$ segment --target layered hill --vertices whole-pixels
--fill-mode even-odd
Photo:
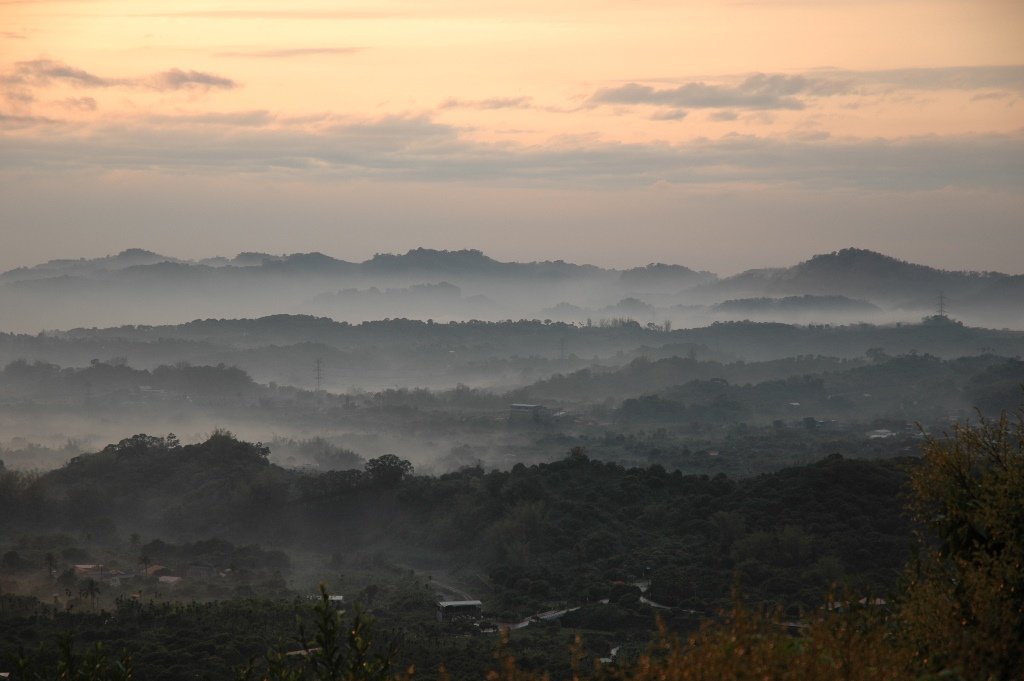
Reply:
[[[816,602],[830,580],[843,576],[879,588],[890,587],[905,556],[906,521],[901,517],[899,493],[911,461],[854,461],[834,455],[818,463],[741,481],[670,473],[660,466],[632,468],[596,461],[577,449],[560,461],[501,472],[470,468],[438,478],[408,475],[397,456],[369,462],[364,469],[317,474],[289,471],[267,462],[265,448],[217,432],[205,442],[183,446],[171,439],[138,435],[79,458],[39,478],[12,483],[12,494],[0,499],[0,538],[46,529],[101,540],[137,532],[175,543],[216,537],[290,549],[371,553],[383,550],[409,555],[415,550],[470,567],[484,577],[496,600],[528,592],[536,599],[578,602],[605,595],[613,581],[648,574],[653,597],[673,605],[708,607],[726,603],[738,577],[752,596]],[[695,578],[703,584],[698,604],[677,586]],[[795,568],[807,574],[799,584],[783,578]],[[679,580],[679,571],[689,572],[691,579]]]
[[[1009,305],[1024,298],[1024,277],[992,272],[947,271],[904,261],[869,250],[850,248],[831,253],[818,255],[789,268],[752,270],[706,285],[703,291],[719,294],[757,294],[775,296],[811,295],[822,296],[842,296],[913,309],[934,309],[941,294],[955,301],[954,309],[964,313],[983,299]]]
[[[429,318],[444,321],[474,319],[493,320],[549,317],[566,321],[627,317],[679,326],[699,326],[716,320],[751,319],[804,323],[822,323],[916,321],[933,311],[942,294],[956,317],[974,324],[1024,327],[1024,275],[947,271],[901,261],[872,251],[848,249],[817,256],[788,268],[752,270],[724,279],[677,264],[658,263],[622,270],[561,261],[501,262],[477,250],[450,251],[419,248],[400,254],[379,254],[363,262],[348,261],[317,252],[282,255],[243,253],[236,256],[183,260],[136,248],[96,259],[57,260],[0,274],[0,309],[4,330],[36,332],[41,329],[133,323],[158,324],[208,317],[262,316],[279,312],[317,314],[351,322],[388,317]]]

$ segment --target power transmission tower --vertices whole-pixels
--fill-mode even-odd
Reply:
[[[941,290],[938,299],[938,309],[937,316],[944,317],[946,316],[946,305],[947,299]]]
[[[319,357],[315,361],[315,369],[316,391],[318,394],[321,390],[322,378],[322,361]]]

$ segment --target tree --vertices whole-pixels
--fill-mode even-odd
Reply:
[[[910,511],[930,533],[922,538],[920,554],[911,571],[903,617],[906,629],[925,667],[937,671],[952,671],[963,678],[1004,679],[1024,677],[1024,580],[1024,411],[1011,421],[1005,414],[995,421],[981,420],[978,426],[956,425],[951,437],[926,441],[922,465],[912,474]]]
[[[395,647],[375,645],[373,638],[373,620],[357,609],[351,621],[347,620],[344,613],[333,606],[325,587],[321,585],[321,597],[314,609],[313,622],[316,630],[310,636],[300,623],[299,638],[303,654],[289,657],[279,652],[272,652],[265,658],[262,670],[251,665],[239,671],[238,678],[248,680],[258,678],[264,681],[388,681],[399,678],[410,679],[410,675],[394,677],[391,673],[396,655]]]
[[[7,551],[0,560],[0,566],[8,570],[19,570],[24,568],[25,561],[23,560],[18,552],[14,550]]]
[[[100,592],[100,586],[94,579],[90,578],[82,583],[79,593],[81,597],[90,599],[94,612],[96,609],[96,602]]]
[[[401,459],[393,454],[388,454],[368,460],[365,465],[365,470],[372,482],[385,486],[393,486],[407,476],[412,475],[414,471],[413,465],[407,460]]]

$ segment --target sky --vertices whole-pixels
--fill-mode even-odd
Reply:
[[[316,251],[351,260],[418,247],[480,249],[501,260],[562,259],[614,267],[665,261],[728,274],[752,267],[784,265],[852,245],[947,269],[1024,271],[1024,4],[1018,0],[484,0],[268,1],[0,0],[0,270],[56,258],[100,256],[136,246],[178,257]]]

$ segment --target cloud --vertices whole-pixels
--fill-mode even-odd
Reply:
[[[6,74],[0,78],[6,83],[24,84],[38,86],[48,86],[55,81],[79,87],[101,88],[127,84],[126,80],[104,78],[84,70],[72,67],[62,62],[45,59],[16,62],[13,71]]]
[[[686,81],[674,87],[657,87],[637,82],[601,89],[592,94],[587,102],[590,106],[613,105],[640,105],[670,107],[675,109],[698,108],[738,109],[759,111],[804,109],[813,98],[879,94],[897,91],[978,90],[1024,92],[1024,66],[1016,65],[999,66],[920,68],[862,71],[835,69],[818,69],[798,74],[752,74],[738,80],[723,77],[721,82]],[[999,93],[987,93],[984,97],[995,98]]]
[[[82,97],[78,98],[65,98],[58,103],[65,108],[73,110],[84,111],[95,111],[97,108],[97,103],[95,99],[91,97]]]
[[[5,95],[9,100],[18,97],[31,101],[33,97],[30,88],[43,88],[58,84],[69,85],[73,87],[98,89],[116,87],[157,89],[161,91],[188,90],[231,89],[238,87],[238,83],[228,78],[204,72],[175,68],[143,78],[112,78],[100,76],[55,60],[37,59],[38,60],[15,62],[13,69],[0,75],[0,85],[4,85]]]
[[[5,84],[3,90],[4,98],[13,106],[17,108],[25,106],[34,102],[36,98],[30,89],[16,85],[9,85]]]
[[[968,90],[1001,89],[1024,91],[1024,65],[998,65],[988,66],[895,69],[868,71],[844,71],[836,70],[831,73],[865,81],[892,85],[903,89],[922,90]]]
[[[386,19],[403,16],[408,13],[397,12],[349,10],[199,10],[195,11],[164,12],[160,13],[143,13],[127,14],[122,16],[134,18],[160,18],[164,19],[177,18],[234,19],[277,20],[357,20]]]
[[[929,136],[901,139],[835,139],[810,136],[781,139],[735,135],[681,144],[617,144],[577,139],[541,146],[478,142],[465,138],[457,127],[436,123],[428,117],[393,117],[342,123],[314,129],[284,126],[224,128],[189,124],[186,119],[170,136],[165,128],[175,121],[141,122],[138,126],[101,126],[88,136],[77,133],[0,136],[0,168],[26,170],[86,168],[99,171],[135,169],[217,174],[231,172],[298,175],[308,180],[361,179],[428,182],[481,183],[505,186],[555,186],[622,188],[668,183],[686,185],[794,185],[822,190],[847,189],[862,191],[907,192],[951,187],[1017,192],[1024,176],[1024,135]]]
[[[683,120],[687,115],[687,111],[680,109],[669,109],[656,112],[649,117],[652,120],[664,121]]]
[[[366,49],[362,47],[318,47],[316,48],[301,48],[222,52],[216,53],[216,56],[225,57],[252,58],[286,58],[321,55],[348,55],[360,52]]]
[[[1014,96],[1010,93],[1006,92],[984,92],[973,95],[971,101],[1001,100],[1009,99]]]
[[[147,123],[161,125],[169,125],[190,126],[197,125],[255,127],[261,127],[272,123],[277,119],[265,110],[253,110],[251,111],[227,112],[216,112],[197,114],[169,115],[151,115],[146,118]]]
[[[794,96],[812,88],[812,82],[802,76],[790,76],[779,74],[753,74],[735,86],[721,85],[712,85],[702,82],[690,82],[674,88],[658,89],[637,83],[630,83],[617,87],[598,90],[589,100],[593,105],[612,104],[640,104],[686,108],[700,108],[803,109],[805,104]]]
[[[713,121],[733,121],[738,119],[738,115],[735,111],[727,110],[720,110],[712,113],[707,117]]]
[[[218,89],[235,89],[239,84],[230,79],[212,74],[192,70],[186,71],[177,68],[156,74],[145,81],[151,87],[158,90],[172,90],[195,89],[201,90]]]
[[[505,109],[514,108],[519,109],[532,108],[532,97],[521,96],[519,97],[491,98],[480,100],[466,100],[454,98],[450,98],[441,104],[440,108],[446,109],[453,108],[465,108],[486,110]]]
[[[61,123],[61,121],[45,117],[33,116],[11,115],[0,113],[0,129],[15,129],[36,127],[44,125],[52,125]]]

